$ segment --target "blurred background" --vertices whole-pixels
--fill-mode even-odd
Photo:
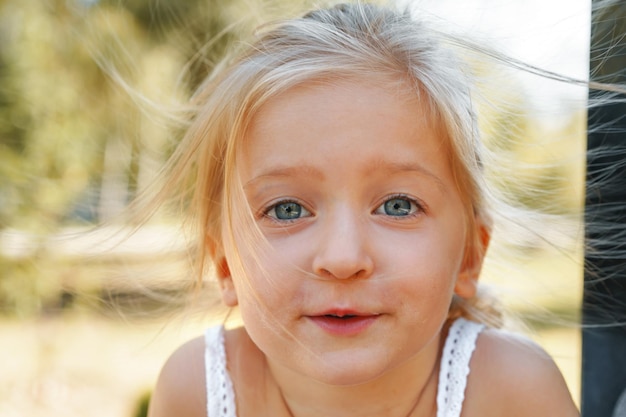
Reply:
[[[170,299],[188,288],[187,259],[175,217],[160,216],[130,236],[115,220],[137,193],[152,184],[179,136],[172,115],[231,46],[269,18],[288,15],[312,2],[269,0],[0,0],[0,416],[139,416],[162,364],[172,350],[210,324],[211,314],[197,314]],[[517,204],[557,215],[558,223],[544,225],[549,243],[522,229],[515,230],[523,249],[512,253],[495,251],[489,258],[484,278],[511,312],[511,325],[528,333],[556,358],[577,401],[580,387],[580,339],[577,325],[582,287],[582,211],[585,162],[586,89],[496,67],[476,61],[480,94],[489,98],[480,105],[482,135],[490,147],[518,162],[510,176],[493,169],[494,182]],[[475,38],[529,64],[581,79],[588,78],[589,5],[582,1],[473,0],[469,1],[403,1],[409,7],[417,7],[460,33],[468,30]]]

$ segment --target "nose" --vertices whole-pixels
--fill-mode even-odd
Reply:
[[[369,240],[365,222],[351,211],[347,209],[343,209],[330,213],[320,226],[317,249],[313,262],[313,270],[316,275],[325,278],[345,279],[356,278],[365,278],[371,275],[374,267],[374,263],[369,246]]]

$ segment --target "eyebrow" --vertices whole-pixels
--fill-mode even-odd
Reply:
[[[307,165],[298,165],[300,166],[276,167],[263,172],[246,182],[243,186],[244,189],[249,186],[260,180],[268,178],[293,177],[298,176],[318,179],[320,180],[324,178],[323,173],[314,167]]]
[[[372,165],[365,170],[366,174],[375,170],[383,170],[393,174],[394,173],[414,172],[432,179],[440,190],[446,192],[446,187],[443,181],[436,175],[424,167],[418,164],[410,162],[394,162],[382,160],[376,160]],[[291,177],[298,176],[318,179],[320,180],[324,179],[324,174],[319,170],[309,165],[297,165],[299,166],[276,167],[263,172],[248,181],[243,185],[244,189],[263,179],[270,178]]]
[[[381,169],[393,173],[414,172],[428,177],[434,181],[441,190],[445,192],[446,188],[445,184],[442,179],[426,168],[419,164],[411,162],[393,162],[382,160],[377,160],[374,164],[375,169]]]

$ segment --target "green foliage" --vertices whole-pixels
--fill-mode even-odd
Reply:
[[[144,394],[138,399],[138,401],[135,413],[134,412],[133,417],[147,417],[148,413],[148,409],[151,397],[151,393],[149,392]]]
[[[171,99],[178,94],[174,89],[187,90],[185,85],[176,85],[176,78],[197,45],[190,45],[203,31],[205,42],[221,33],[227,24],[218,1],[209,2],[208,12],[200,13],[208,5],[203,1],[168,2],[143,0],[94,2],[62,1],[23,2],[6,0],[0,11],[0,39],[7,40],[0,44],[0,183],[0,228],[13,227],[40,231],[53,230],[62,224],[76,220],[72,209],[83,200],[86,192],[98,196],[107,178],[123,190],[112,196],[122,207],[140,186],[140,177],[151,177],[146,159],[165,158],[168,149],[167,132],[154,135],[156,118],[146,113],[132,92],[126,91],[124,85],[150,100]],[[216,59],[230,38],[224,36],[214,43],[206,55]],[[188,78],[202,79],[210,69],[204,65]],[[130,157],[122,161],[114,154],[120,151],[130,153]],[[99,207],[91,207],[100,216]]]
[[[177,78],[197,45],[191,44],[204,27],[206,35],[202,42],[223,31],[228,24],[219,1],[214,1],[203,15],[199,11],[208,4],[204,1],[169,2],[144,0],[99,2],[50,0],[34,1],[4,0],[0,5],[0,249],[3,235],[15,229],[32,232],[41,237],[41,242],[34,242],[35,253],[8,256],[0,250],[0,312],[24,315],[40,312],[46,305],[55,304],[62,291],[60,262],[47,261],[46,236],[68,225],[105,220],[115,216],[137,190],[153,180],[154,172],[170,151],[171,133],[138,101],[138,97],[170,104],[189,94],[191,84],[177,84]],[[223,36],[209,48],[214,59],[224,51],[228,38]],[[209,69],[205,65],[187,79],[204,77]]]
[[[553,125],[546,125],[532,116],[529,111],[531,107],[526,98],[519,92],[523,90],[521,84],[517,90],[501,86],[497,93],[492,93],[492,104],[480,109],[480,127],[482,138],[488,150],[496,156],[492,159],[488,158],[485,167],[486,175],[509,203],[546,213],[566,215],[578,215],[582,209],[582,195],[584,191],[584,163],[586,114],[582,112],[570,114],[568,120]],[[514,77],[510,77],[505,80],[509,85],[515,82]],[[500,80],[493,72],[494,79]]]

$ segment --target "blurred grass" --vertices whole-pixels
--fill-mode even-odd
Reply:
[[[183,325],[169,326],[154,323],[134,324],[124,323],[92,315],[69,314],[57,317],[23,321],[0,319],[0,355],[2,362],[0,376],[0,414],[4,417],[53,417],[57,416],[128,417],[135,415],[140,400],[151,388],[165,359],[178,345],[200,333],[203,324],[188,322]]]

